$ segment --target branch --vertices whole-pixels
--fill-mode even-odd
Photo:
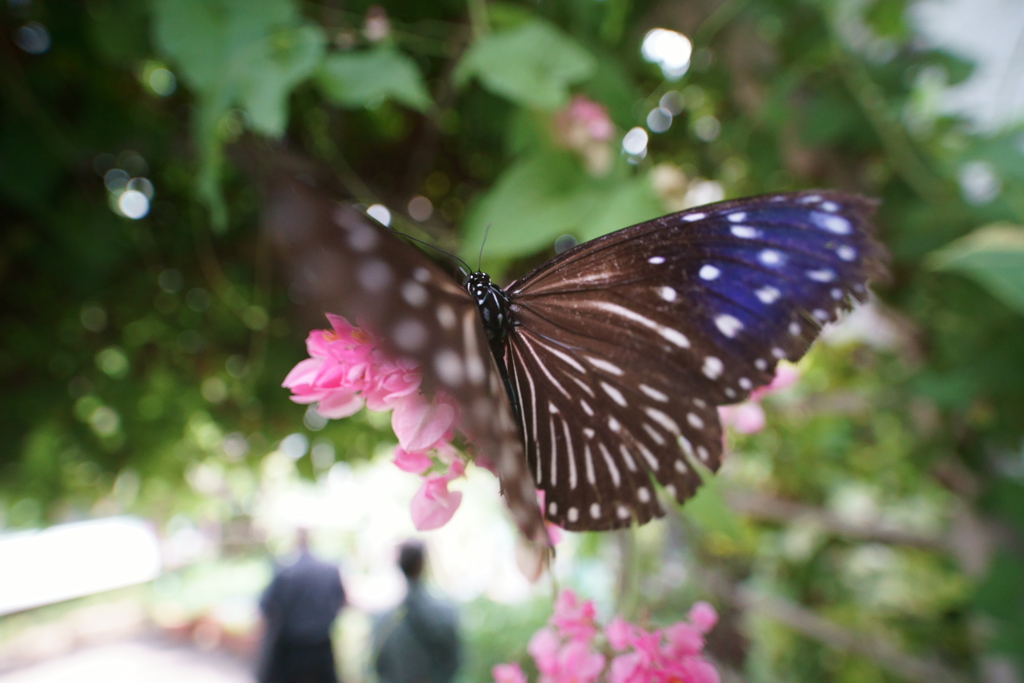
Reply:
[[[948,552],[950,548],[942,537],[893,528],[882,524],[854,524],[843,520],[828,510],[776,498],[751,490],[732,490],[723,492],[727,503],[734,511],[759,519],[788,523],[803,521],[812,523],[828,533],[850,539],[867,542],[873,542],[914,547],[937,552]]]
[[[837,650],[865,657],[881,668],[906,680],[916,683],[966,683],[966,678],[936,661],[906,654],[900,651],[887,640],[853,631],[821,616],[800,604],[745,587],[732,585],[719,574],[700,570],[698,576],[708,589],[741,610],[756,613],[783,624],[803,636]]]

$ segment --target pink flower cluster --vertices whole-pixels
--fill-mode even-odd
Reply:
[[[581,156],[588,171],[595,176],[602,176],[610,170],[612,162],[612,151],[609,143],[614,133],[614,127],[604,106],[582,95],[575,95],[570,103],[556,113],[553,120],[553,139],[562,147],[572,150]]]
[[[548,625],[537,631],[529,642],[527,650],[534,660],[540,674],[539,683],[593,683],[599,681],[610,683],[719,683],[718,671],[702,656],[705,635],[717,623],[717,615],[712,606],[704,602],[695,603],[688,616],[688,621],[680,621],[664,629],[648,631],[617,616],[604,628],[603,638],[612,653],[610,660],[598,650],[598,638],[602,635],[595,621],[595,609],[592,601],[581,601],[571,590],[563,590],[556,600],[554,611]],[[527,678],[517,663],[495,665],[492,670],[495,683],[527,683]]]
[[[306,340],[310,358],[297,363],[281,384],[292,391],[292,401],[302,404],[316,403],[316,410],[321,416],[334,419],[350,416],[365,406],[372,411],[392,410],[392,427],[399,442],[394,461],[400,469],[420,475],[424,480],[411,503],[412,518],[417,529],[424,530],[440,527],[449,521],[461,502],[461,492],[447,490],[451,481],[464,475],[465,465],[450,443],[457,418],[456,406],[451,398],[439,392],[429,401],[419,392],[422,377],[415,364],[393,361],[384,354],[369,334],[350,324],[343,317],[327,314],[332,330],[312,330]]]
[[[775,376],[770,384],[754,390],[746,401],[734,405],[722,406],[718,408],[720,418],[723,424],[731,427],[737,432],[743,434],[753,434],[764,428],[766,420],[765,413],[760,401],[768,395],[792,385],[799,379],[800,373],[794,365],[788,364],[781,364],[777,367]]]

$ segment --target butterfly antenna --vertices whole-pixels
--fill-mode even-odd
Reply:
[[[435,250],[449,257],[463,265],[467,270],[471,270],[469,264],[459,257],[435,245],[394,229],[388,228],[389,231],[417,243]]]
[[[489,232],[491,225],[490,221],[485,228],[485,234],[481,244],[480,249],[478,255],[478,263],[477,272],[480,272],[480,269],[482,261],[482,254]]]

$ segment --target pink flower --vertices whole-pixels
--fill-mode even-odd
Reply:
[[[552,546],[556,545],[562,540],[562,529],[545,518],[545,525],[548,535],[549,540]],[[545,517],[545,496],[546,492],[542,489],[535,490],[542,518]]]
[[[406,451],[399,446],[394,449],[394,456],[393,461],[396,466],[403,471],[418,474],[423,473],[433,465],[433,461],[426,453],[418,451]]]
[[[395,403],[392,415],[392,428],[402,448],[410,451],[434,449],[442,442],[447,442],[455,423],[456,414],[454,402],[439,395],[435,396],[435,403],[430,403],[421,394],[415,393],[406,396]]]
[[[558,667],[558,654],[561,644],[560,639],[551,628],[540,628],[531,638],[527,646],[527,651],[533,658],[540,673],[546,676],[552,676],[556,674]]]
[[[665,629],[664,634],[668,642],[667,653],[673,658],[680,658],[699,654],[704,645],[703,635],[696,627],[684,622],[678,622]]]
[[[717,407],[722,424],[732,427],[737,432],[743,434],[751,434],[760,431],[765,425],[766,419],[764,411],[760,403],[752,401],[746,401],[740,404],[721,406]]]
[[[632,626],[618,615],[612,619],[606,627],[605,634],[609,644],[613,650],[620,651],[625,650],[629,645],[632,632]]]
[[[569,104],[557,113],[552,122],[554,139],[557,144],[580,155],[588,172],[595,176],[603,176],[610,170],[613,158],[611,146],[609,142],[614,132],[614,127],[604,106],[581,95],[575,95]]]
[[[719,683],[717,671],[703,656],[704,634],[714,626],[718,616],[708,603],[695,603],[689,614],[690,622],[680,621],[662,630],[647,631],[616,616],[602,630],[612,650],[620,653],[609,661],[599,652],[600,646],[592,601],[581,601],[571,590],[563,590],[556,599],[549,625],[538,630],[530,640],[527,650],[534,660],[540,673],[538,683],[592,683],[604,674],[602,680],[608,683]],[[512,683],[524,683],[523,679],[517,677]],[[516,666],[510,670],[521,674],[521,670]]]
[[[495,683],[527,683],[527,678],[518,664],[514,663],[500,664],[493,666],[491,672]]]
[[[699,630],[703,633],[709,632],[716,624],[718,620],[718,616],[716,611],[713,606],[706,602],[701,601],[694,604],[688,614],[689,621]]]
[[[589,640],[595,632],[594,622],[596,611],[592,600],[580,601],[573,591],[564,589],[556,599],[553,615],[550,621],[559,631],[562,635],[572,640]]]
[[[579,641],[572,641],[565,645],[559,652],[555,680],[559,683],[589,683],[597,679],[605,665],[605,659],[603,655],[591,651],[588,643]]]
[[[609,683],[647,683],[653,679],[653,672],[645,665],[639,654],[629,653],[614,658],[611,663],[609,679]]]
[[[719,406],[718,410],[720,418],[723,424],[732,428],[737,432],[743,434],[751,434],[760,431],[765,425],[765,414],[760,402],[764,397],[794,384],[799,378],[799,372],[796,367],[790,364],[779,364],[776,369],[776,374],[772,382],[751,392],[748,400],[735,405]]]
[[[421,531],[439,528],[449,521],[461,503],[462,493],[448,491],[448,478],[444,476],[428,477],[414,495],[411,502],[411,514],[415,528]]]

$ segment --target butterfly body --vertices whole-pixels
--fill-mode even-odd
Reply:
[[[754,388],[770,383],[778,361],[800,359],[822,327],[865,296],[867,279],[880,271],[880,252],[867,224],[875,203],[855,195],[821,191],[754,197],[700,207],[632,226],[571,248],[502,289],[483,273],[471,273],[458,284],[415,249],[351,210],[321,208],[334,229],[316,244],[317,258],[303,260],[303,278],[323,309],[366,321],[392,353],[420,364],[426,381],[454,396],[462,414],[462,428],[496,467],[515,519],[526,536],[541,542],[543,528],[532,490],[544,489],[546,519],[573,530],[615,529],[662,515],[655,484],[680,503],[692,495],[701,482],[700,468],[718,470],[723,436],[715,407],[743,400]],[[391,278],[383,285],[367,269],[376,262]],[[354,247],[368,243],[369,229],[381,243],[359,254]],[[283,223],[283,229],[295,231],[294,211]]]

